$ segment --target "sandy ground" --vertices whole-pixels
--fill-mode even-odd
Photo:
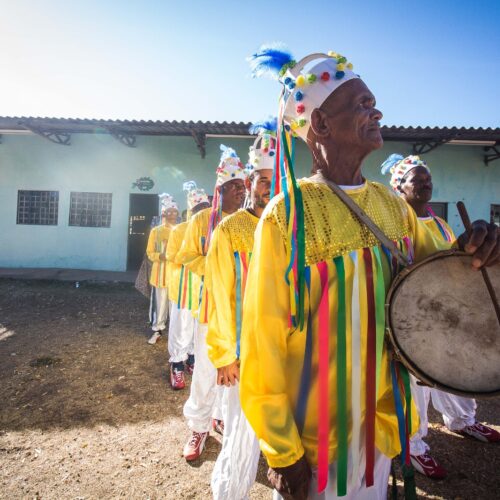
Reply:
[[[210,499],[210,475],[220,447],[219,435],[212,435],[207,442],[207,449],[200,461],[188,465],[181,456],[182,447],[189,433],[182,418],[182,407],[188,391],[173,392],[167,384],[167,356],[165,339],[155,346],[148,346],[147,302],[130,284],[83,284],[77,289],[70,283],[50,281],[27,281],[3,279],[0,284],[0,499],[99,499],[118,498],[143,499]],[[417,476],[418,494],[423,498],[466,499],[500,499],[500,445],[487,445],[449,433],[442,427],[440,416],[430,410],[431,427],[428,441],[435,455],[449,471],[448,479],[438,482]],[[500,398],[479,401],[478,419],[500,428]],[[257,480],[251,492],[251,499],[271,499],[271,490],[265,478],[265,467],[262,462]]]

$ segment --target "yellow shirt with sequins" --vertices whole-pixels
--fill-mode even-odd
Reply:
[[[200,293],[201,299],[197,316],[196,316],[201,324],[208,324],[208,300],[206,290],[203,284],[206,263],[205,242],[207,237],[209,221],[212,208],[207,208],[199,212],[192,217],[188,223],[182,245],[178,255],[178,261],[182,263],[188,270],[198,275],[201,280],[201,288]],[[223,212],[222,217],[228,215]]]
[[[254,241],[254,235],[259,218],[250,213],[245,209],[241,209],[220,222],[213,235],[208,253],[205,280],[209,296],[210,305],[207,340],[208,350],[208,356],[216,368],[228,365],[235,361],[239,356],[239,346],[241,331],[242,309],[247,272]]]
[[[160,255],[165,255],[168,241],[171,232],[174,226],[169,224],[162,224],[151,229],[148,240],[146,252],[149,260],[152,262],[152,267],[150,277],[150,284],[155,287],[162,288],[168,288],[168,266],[166,260],[162,261],[160,259]]]
[[[347,207],[323,184],[304,179],[299,182],[304,202],[305,222],[306,273],[308,284],[305,295],[307,317],[303,331],[292,328],[290,321],[290,289],[284,279],[289,261],[286,251],[287,231],[283,195],[276,196],[267,207],[257,228],[245,296],[241,345],[241,368],[240,397],[243,410],[260,441],[261,448],[271,467],[285,467],[293,464],[305,454],[309,464],[318,465],[318,422],[320,395],[327,385],[326,400],[328,431],[320,446],[327,446],[328,462],[333,463],[337,458],[339,443],[337,433],[339,418],[337,411],[341,395],[337,389],[338,377],[345,377],[347,414],[346,420],[349,451],[358,458],[363,452],[366,423],[367,359],[372,359],[376,369],[369,378],[375,383],[374,446],[387,457],[394,457],[401,451],[388,352],[384,341],[385,323],[385,297],[392,280],[398,270],[394,261],[371,232],[355,218]],[[381,184],[366,181],[363,186],[345,191],[406,255],[413,254],[416,261],[450,245],[435,238],[406,203]],[[327,348],[327,376],[320,380],[319,373],[320,356],[324,363]],[[341,353],[345,354],[346,371],[341,374],[338,361]],[[367,343],[369,327],[376,339],[369,350]],[[418,423],[416,412],[412,411],[412,431],[416,430]],[[339,347],[342,333],[344,347]],[[320,334],[323,348],[319,349]]]

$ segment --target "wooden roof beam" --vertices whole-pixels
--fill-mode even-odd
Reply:
[[[191,129],[191,134],[199,150],[202,159],[203,158],[204,159],[206,155],[206,132],[202,131]]]
[[[108,132],[111,136],[124,145],[128,147],[136,147],[136,136],[133,134],[122,132],[112,127],[104,127]]]
[[[448,142],[452,139],[438,139],[434,140],[429,140],[416,142],[412,144],[412,151],[414,155],[420,155],[425,154]]]
[[[496,160],[500,159],[500,152],[499,145],[494,145],[496,146],[492,146],[486,147],[484,149],[485,153],[484,158],[484,164],[487,166],[492,162]],[[493,153],[487,154],[487,153],[493,149]]]
[[[56,144],[63,145],[70,145],[71,134],[64,132],[49,130],[45,130],[42,128],[34,126],[28,122],[21,121],[19,124],[28,130]]]

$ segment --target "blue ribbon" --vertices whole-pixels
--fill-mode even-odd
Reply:
[[[396,412],[398,423],[398,428],[402,451],[401,455],[403,464],[406,456],[406,433],[405,416],[398,383],[395,366],[395,362],[391,360],[390,364],[394,398],[395,402]]]

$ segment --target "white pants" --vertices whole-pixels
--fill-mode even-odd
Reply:
[[[239,385],[227,387],[223,386],[222,407],[224,426],[224,434],[222,447],[215,464],[212,475],[211,486],[214,500],[242,500],[248,498],[248,494],[255,480],[260,454],[259,444],[254,432],[243,413],[239,398]]]
[[[152,287],[151,294],[149,316],[153,331],[160,331],[165,329],[169,311],[168,289],[164,288]]]
[[[194,329],[195,321],[190,311],[186,309],[178,309],[177,302],[170,300],[170,315],[168,341],[168,351],[170,355],[169,362],[172,363],[185,361],[189,354],[194,354]]]
[[[217,371],[209,359],[206,340],[208,325],[199,323],[196,320],[194,343],[195,366],[190,389],[190,395],[184,406],[184,416],[187,418],[190,429],[196,432],[206,432],[210,430],[212,418],[218,419],[222,419],[222,387],[216,384]]]
[[[428,430],[428,420],[427,413],[429,401],[432,396],[432,405],[437,411],[441,413],[446,427],[452,431],[460,430],[467,426],[475,423],[476,408],[477,406],[475,400],[471,398],[467,398],[443,392],[443,391],[425,386],[418,385],[415,377],[411,374],[411,393],[417,407],[420,419],[420,423],[418,431],[410,440],[410,454],[417,456],[426,453],[430,448],[428,444],[423,441],[427,434]]]
[[[360,456],[359,472],[356,478],[351,476],[348,482],[347,495],[340,497],[337,496],[337,462],[330,464],[328,481],[326,489],[322,493],[318,494],[317,489],[317,469],[313,469],[311,483],[309,488],[308,499],[313,500],[387,500],[387,493],[391,462],[391,459],[382,454],[375,449],[374,477],[374,485],[368,488],[366,486],[364,473],[365,471],[365,458],[363,450]],[[275,489],[273,495],[273,500],[278,500],[283,499]],[[352,465],[351,456],[349,456],[348,469],[348,474],[352,473]]]

